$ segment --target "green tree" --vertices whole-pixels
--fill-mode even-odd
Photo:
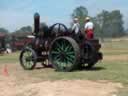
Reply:
[[[124,23],[122,17],[123,19],[123,16],[120,12],[119,10],[115,10],[110,13],[111,22],[110,20],[111,24],[111,27],[112,37],[119,37],[125,35],[123,24]]]
[[[96,32],[97,36],[98,34],[100,38],[101,36],[102,42],[104,37],[105,36],[107,36],[105,35],[109,33],[105,31],[109,30],[107,29],[109,24],[108,22],[109,20],[109,12],[105,10],[102,11],[102,12],[95,17],[95,20],[96,24],[94,24],[100,27],[95,27],[96,30],[97,28]]]
[[[8,30],[4,28],[0,28],[0,33],[8,34],[10,32]]]
[[[93,18],[92,19],[92,20],[95,26],[95,33],[94,31],[95,37],[101,37],[102,36],[100,24],[98,22],[96,17],[95,17]]]
[[[32,32],[32,30],[31,26],[26,26],[22,27],[19,31],[24,32]]]
[[[123,17],[119,10],[115,10],[111,12],[110,12],[103,10],[102,12],[95,17],[95,21],[97,25],[98,24],[100,26],[100,30],[97,31],[100,31],[100,34],[99,34],[102,39],[105,37],[119,37],[124,35],[123,21],[122,18]]]
[[[30,34],[32,34],[32,27],[30,26],[25,26],[21,28],[20,29],[15,31],[15,32],[12,33],[12,35],[19,36],[19,37],[26,36]]]

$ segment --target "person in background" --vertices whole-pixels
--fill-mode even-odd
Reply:
[[[84,27],[85,31],[87,40],[88,39],[93,39],[94,37],[94,26],[93,22],[90,21],[90,17],[86,17],[85,20],[85,25]]]
[[[9,53],[13,53],[12,52],[10,44],[6,44],[6,53],[11,54]]]
[[[78,18],[74,18],[73,22],[72,31],[73,33],[78,34],[80,31],[80,26]]]

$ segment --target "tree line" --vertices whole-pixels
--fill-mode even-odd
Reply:
[[[95,36],[104,38],[107,37],[120,37],[126,35],[126,31],[123,26],[124,22],[123,20],[123,16],[120,11],[121,10],[116,10],[110,11],[104,10],[100,13],[95,16],[96,17],[92,17],[90,16],[89,16],[88,11],[87,8],[86,8],[82,6],[81,6],[79,7],[78,7],[74,10],[72,14],[72,18],[76,18],[75,17],[79,18],[81,28],[85,27],[84,26],[85,21],[85,17],[87,17],[87,16],[91,17],[91,19],[93,23],[94,21],[95,29]]]
[[[92,18],[90,19],[94,22],[95,28],[95,36],[98,37],[104,38],[107,37],[120,37],[126,35],[126,31],[123,26],[124,22],[123,20],[123,16],[121,12],[119,11],[121,10],[116,10],[110,11],[104,10],[98,14],[94,17],[89,16],[87,8],[84,7],[84,6],[80,6],[74,9],[72,15],[71,13],[71,17],[72,19],[76,17],[80,19],[79,20],[81,28],[82,29],[84,28],[85,18],[86,17],[88,16]],[[30,26],[24,26],[14,32],[10,32],[5,28],[0,28],[0,33],[2,33],[10,35],[21,36],[25,36],[29,34],[31,34],[32,31],[32,27]]]

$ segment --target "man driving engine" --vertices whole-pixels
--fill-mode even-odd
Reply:
[[[74,21],[73,23],[72,30],[75,34],[78,34],[80,31],[80,26],[78,18],[74,18],[73,22]]]

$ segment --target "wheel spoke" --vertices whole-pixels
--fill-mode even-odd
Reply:
[[[61,46],[62,45],[58,44],[58,41],[56,44],[56,48],[60,50],[57,51],[61,51]]]
[[[25,56],[23,56],[24,60],[29,56],[27,56],[23,55]]]
[[[56,62],[58,66],[58,62],[62,61],[61,60],[59,57],[61,56],[57,55],[53,57],[53,59],[55,62],[55,64]]]
[[[54,61],[55,65],[56,63],[59,68],[61,61],[61,60],[59,57],[58,59]]]
[[[33,62],[31,61],[25,61],[25,65],[27,68],[31,68],[33,64]]]
[[[62,67],[66,67],[66,60],[64,59],[62,63]]]
[[[72,65],[70,61],[69,63],[69,61],[66,57],[65,60],[65,67],[68,68],[70,64]]]
[[[63,50],[64,52],[67,45],[65,39],[62,43],[62,46],[64,46]]]
[[[57,51],[60,52],[61,52],[61,49],[60,48],[56,48]]]
[[[30,62],[26,61],[26,65],[25,65],[28,69],[30,66]]]
[[[28,56],[32,56],[32,54],[29,50],[27,53]]]
[[[61,47],[60,46],[61,50],[61,52],[62,50],[63,52],[65,47],[64,42],[60,42],[61,44],[60,43]]]
[[[75,56],[73,55],[67,55],[67,57],[73,60],[75,59]]]
[[[71,50],[68,50],[72,48],[68,45],[67,45],[64,51],[66,52],[69,51]]]
[[[75,53],[73,52],[67,52],[66,55],[75,55]]]
[[[69,57],[65,58],[69,61],[67,62],[73,63],[73,59],[72,59]]]
[[[70,58],[75,59],[75,56],[74,55],[70,55]]]
[[[54,55],[54,60],[56,60],[61,59],[59,57],[61,56],[57,55],[55,57]]]
[[[26,63],[26,57],[24,55],[22,58],[23,64]]]
[[[24,57],[28,57],[28,53],[26,53],[28,52],[24,53],[23,57],[24,55]]]
[[[66,49],[64,50],[69,52],[73,50],[72,46],[69,46],[69,45],[65,48]]]
[[[58,55],[60,53],[56,51],[53,51],[50,53]]]

